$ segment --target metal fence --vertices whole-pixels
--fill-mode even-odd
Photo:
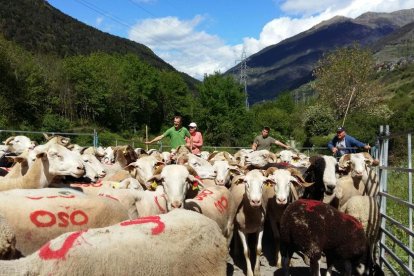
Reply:
[[[379,259],[380,266],[392,275],[414,275],[413,270],[413,238],[414,234],[413,229],[413,209],[414,207],[412,199],[412,146],[411,133],[399,134],[391,134],[388,126],[381,126],[378,141],[378,148],[375,154],[381,163],[378,168],[380,187],[379,198],[380,202],[381,218],[379,249],[380,254]],[[400,142],[405,140],[407,146]],[[390,156],[391,151],[393,156]]]
[[[12,130],[0,130],[0,136],[2,133],[6,133],[14,135],[17,134],[41,134],[45,133],[49,135],[53,135],[72,136],[91,136],[92,138],[92,145],[95,147],[99,146],[98,145],[98,134],[95,129],[93,133],[76,133],[56,132],[49,132],[43,131],[45,132],[37,131],[32,131]]]

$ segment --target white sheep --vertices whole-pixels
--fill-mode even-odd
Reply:
[[[352,197],[341,207],[340,211],[341,211],[354,217],[359,221],[360,221],[364,229],[368,244],[369,249],[369,253],[367,261],[367,265],[366,269],[378,269],[379,267],[375,265],[375,250],[376,244],[379,240],[380,220],[380,214],[378,202],[373,198],[374,197],[357,195]]]
[[[105,228],[91,229],[77,232],[67,233],[47,243],[38,251],[27,257],[12,261],[0,261],[0,275],[53,275],[57,276],[78,275],[225,275],[228,253],[225,239],[216,223],[210,219],[198,213],[186,210],[175,210],[164,215],[141,218],[127,221]]]
[[[217,222],[223,234],[226,238],[229,246],[233,233],[234,223],[234,219],[236,211],[236,207],[234,200],[231,196],[230,191],[226,187],[218,186],[212,186],[203,189],[199,192],[197,196],[192,199],[185,200],[184,208],[190,210],[198,212],[204,215]]]
[[[12,179],[4,178],[0,179],[0,191],[21,188],[25,189],[46,187],[57,178],[66,175],[70,175],[74,177],[81,177],[84,173],[84,167],[79,155],[72,152],[62,146],[54,143],[47,148],[43,147],[36,150],[36,159],[32,165],[28,159],[29,165],[27,173],[20,177]]]
[[[268,194],[262,190],[266,189],[265,184],[273,182],[264,176],[261,170],[253,170],[248,172],[244,175],[237,178],[239,183],[234,183],[231,188],[231,194],[235,202],[238,209],[235,218],[235,228],[236,228],[243,246],[243,251],[247,267],[247,275],[260,275],[260,262],[259,257],[262,251],[262,241],[267,202],[268,198],[264,195]],[[253,272],[250,258],[250,254],[247,242],[247,234],[257,234],[255,261],[255,266]]]
[[[89,196],[72,189],[52,188],[46,188],[42,189],[17,189],[0,192],[0,213],[8,222],[15,232],[17,241],[16,248],[24,255],[29,254],[40,248],[40,246],[49,240],[58,236],[66,232],[82,230],[90,228],[108,226],[130,218],[128,215],[128,211],[117,199],[107,197]]]
[[[4,217],[0,216],[0,260],[6,260],[13,259],[17,258],[21,256],[20,252],[16,249],[16,237],[13,229]]]

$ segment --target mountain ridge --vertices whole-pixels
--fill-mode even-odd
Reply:
[[[271,100],[284,91],[294,89],[312,80],[312,70],[318,60],[322,57],[324,53],[334,50],[339,47],[350,45],[356,42],[363,46],[367,46],[371,45],[380,39],[392,33],[406,24],[414,21],[414,9],[397,11],[392,13],[365,13],[354,19],[338,16],[322,22],[303,32],[292,37],[286,39],[274,45],[269,46],[250,56],[246,60],[249,71],[247,72],[248,80],[247,86],[249,97],[249,102],[253,103],[265,100]],[[229,70],[224,74],[235,74],[236,70],[240,66],[239,64]]]

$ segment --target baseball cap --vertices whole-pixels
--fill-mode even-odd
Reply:
[[[193,127],[196,128],[197,126],[197,124],[193,122],[192,121],[189,125],[189,127]]]
[[[344,131],[345,131],[345,127],[338,127],[337,129],[337,133]]]

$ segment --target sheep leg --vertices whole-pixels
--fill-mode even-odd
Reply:
[[[310,261],[310,265],[311,275],[314,276],[320,276],[320,258],[316,259],[317,258],[312,258]]]
[[[253,276],[253,273],[249,255],[250,255],[247,241],[246,236],[244,232],[240,230],[238,230],[238,233],[243,246],[243,251],[246,263],[247,271],[247,276]]]
[[[276,268],[278,268],[282,267],[282,263],[280,251],[280,235],[279,228],[278,226],[275,218],[271,218],[270,221],[271,226],[275,243],[275,258]]]
[[[259,232],[258,234],[256,250],[256,258],[255,262],[254,275],[256,275],[260,276],[260,258],[262,251],[262,243],[263,231],[263,227]]]

